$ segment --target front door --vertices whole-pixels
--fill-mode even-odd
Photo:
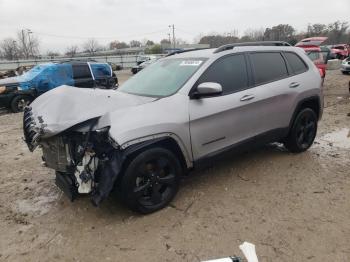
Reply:
[[[247,68],[246,58],[244,54],[237,54],[220,58],[209,67],[199,79],[196,84],[197,87],[200,83],[209,82],[215,82],[221,84],[223,91],[221,95],[196,99],[191,99],[189,103],[190,121],[190,128],[193,156],[195,160],[212,153],[215,153],[222,149],[246,138],[251,133],[252,119],[253,115],[249,118],[246,117],[249,112],[250,105],[254,100],[254,90],[250,89],[249,76]]]

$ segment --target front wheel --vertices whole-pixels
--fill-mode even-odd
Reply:
[[[19,95],[15,97],[14,97],[12,101],[11,102],[11,108],[12,112],[16,113],[19,112],[23,112],[25,107],[29,105],[32,101],[32,98],[29,96],[23,95]]]
[[[179,179],[182,174],[182,169],[178,158],[170,151],[164,148],[157,147],[146,150],[133,158],[126,169],[120,185],[120,192],[123,203],[133,210],[145,214],[154,212],[163,208],[173,199],[177,192],[179,187]]]
[[[294,121],[291,129],[289,132],[289,134],[284,143],[285,146],[290,152],[297,153],[303,152],[310,148],[316,136],[317,130],[317,116],[313,109],[305,108],[300,111],[297,115]]]

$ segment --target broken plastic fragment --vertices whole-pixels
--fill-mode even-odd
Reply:
[[[228,257],[226,258],[216,259],[212,260],[202,261],[203,262],[241,262],[242,260],[241,258],[237,257]]]
[[[255,245],[248,242],[244,242],[243,244],[239,246],[239,247],[245,256],[248,261],[249,262],[258,262],[258,259],[256,254]]]

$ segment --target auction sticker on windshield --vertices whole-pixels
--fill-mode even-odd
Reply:
[[[180,66],[199,66],[202,62],[203,61],[197,60],[185,60],[181,62]]]

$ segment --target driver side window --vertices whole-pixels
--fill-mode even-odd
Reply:
[[[233,55],[220,58],[211,65],[203,74],[198,80],[197,85],[206,82],[214,82],[219,83],[222,87],[223,92],[221,93],[224,95],[236,92],[248,88],[248,79],[247,68],[245,58],[243,54],[239,54],[237,55]]]

